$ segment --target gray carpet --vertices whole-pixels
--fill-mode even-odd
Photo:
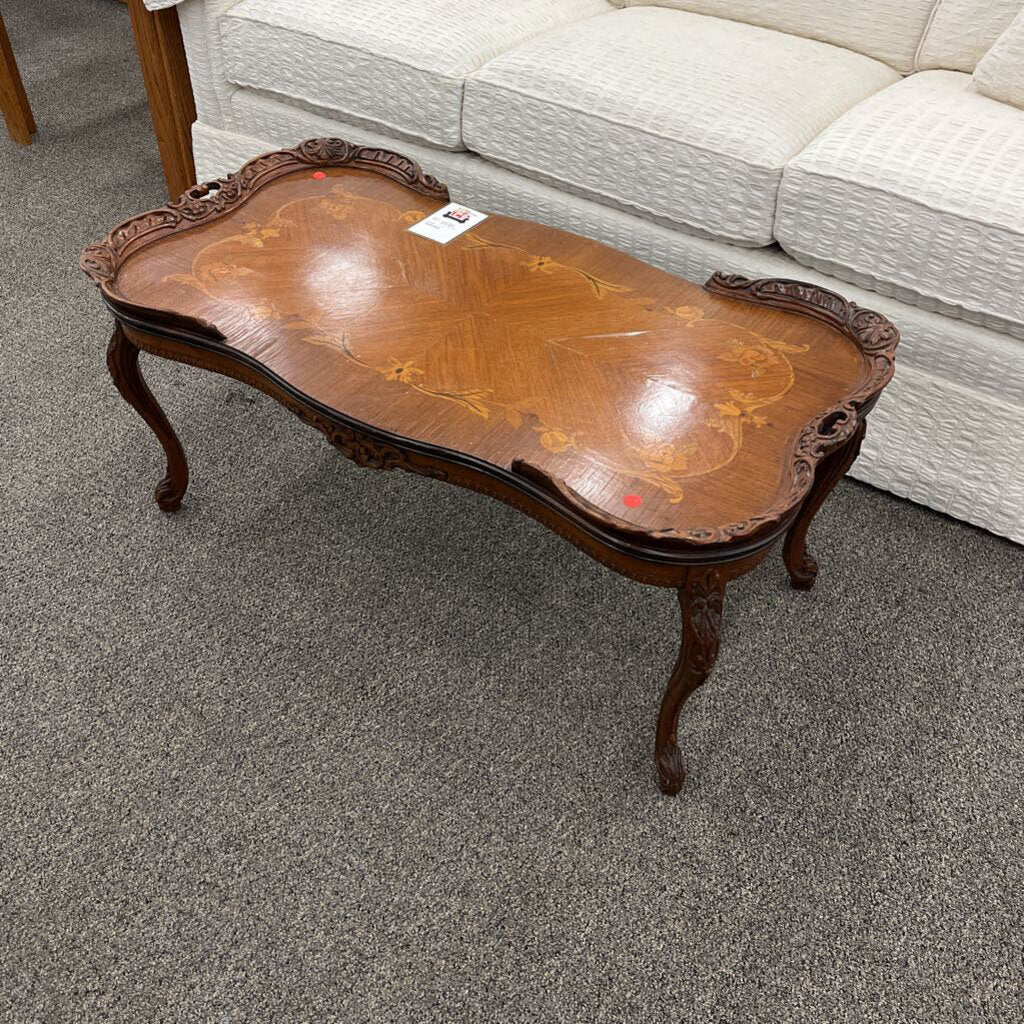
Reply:
[[[149,431],[113,390],[103,363],[110,318],[76,265],[79,250],[126,216],[162,201],[162,181],[124,9],[110,0],[43,0],[4,8],[41,131],[31,150],[0,142],[2,236],[0,701],[0,1021],[27,1022],[730,1022],[1017,1021],[1022,1018],[1024,549],[862,485],[844,481],[812,531],[823,574],[811,594],[793,593],[776,558],[728,591],[724,645],[714,677],[688,708],[682,733],[690,775],[678,799],[657,794],[649,750],[660,691],[676,654],[678,613],[672,594],[618,578],[520,515],[482,497],[409,476],[358,471],[268,398],[199,371],[148,361],[149,380],[184,437],[194,474],[185,509],[168,518],[150,500],[162,458]]]

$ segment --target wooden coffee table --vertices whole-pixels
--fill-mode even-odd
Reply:
[[[804,543],[812,516],[857,456],[868,412],[892,376],[898,332],[887,319],[811,284],[715,275],[703,289],[580,236],[495,215],[444,246],[406,229],[450,201],[446,188],[403,156],[330,138],[256,158],[228,178],[195,187],[174,203],[130,219],[83,253],[81,266],[97,285],[117,321],[106,358],[118,390],[152,428],[167,454],[167,473],[156,488],[156,503],[168,513],[179,508],[189,479],[183,447],[138,371],[139,350],[235,377],[275,397],[361,467],[405,470],[484,492],[533,517],[605,565],[636,580],[677,590],[682,610],[682,644],[658,716],[654,757],[662,790],[675,794],[686,777],[676,735],[680,710],[711,670],[718,648],[725,584],[757,566],[778,540],[794,587],[809,588],[818,570]]]

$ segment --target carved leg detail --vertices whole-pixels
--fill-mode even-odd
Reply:
[[[682,614],[682,640],[679,655],[665,691],[657,725],[655,757],[661,791],[671,795],[678,793],[685,780],[685,770],[677,741],[678,720],[683,707],[691,694],[707,679],[717,656],[724,598],[724,581],[716,568],[693,568],[678,593]]]
[[[168,420],[141,375],[138,364],[139,349],[130,341],[119,324],[115,328],[107,352],[107,365],[114,382],[123,398],[135,409],[151,428],[164,448],[167,461],[167,472],[157,486],[153,497],[164,512],[174,512],[180,507],[188,482],[188,466],[182,446]]]
[[[823,503],[857,458],[866,429],[866,420],[861,420],[854,434],[846,444],[825,458],[818,464],[811,489],[785,539],[783,550],[783,557],[789,573],[792,587],[804,590],[813,587],[819,567],[806,548],[806,536],[811,522]]]

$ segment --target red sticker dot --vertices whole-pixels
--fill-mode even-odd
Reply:
[[[623,502],[627,507],[634,508],[638,507],[642,502],[641,496],[634,494],[629,494],[623,497]]]
[[[326,178],[326,173],[322,171],[317,171],[312,174],[313,179],[322,179]]]

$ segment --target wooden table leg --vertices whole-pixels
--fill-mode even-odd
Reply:
[[[811,489],[796,519],[786,536],[783,549],[783,557],[789,573],[792,587],[803,590],[810,589],[814,584],[818,570],[817,561],[807,552],[806,539],[808,529],[816,513],[839,481],[843,478],[858,456],[866,429],[866,420],[862,419],[853,435],[845,445],[826,457],[818,464]]]
[[[16,142],[27,145],[31,143],[31,137],[37,129],[3,20],[0,14],[0,105],[9,135]]]
[[[708,678],[717,656],[722,616],[725,584],[724,575],[716,568],[699,566],[688,570],[686,578],[678,593],[682,615],[682,641],[677,661],[665,691],[657,724],[655,758],[660,788],[665,794],[675,795],[682,788],[686,775],[682,757],[676,740],[679,716],[688,698]]]
[[[127,337],[119,323],[115,328],[108,347],[107,358],[108,369],[122,397],[133,407],[152,429],[165,450],[168,470],[157,486],[154,495],[157,504],[164,512],[173,512],[179,509],[187,487],[189,474],[185,453],[177,436],[142,376],[138,364],[139,350]]]
[[[191,129],[197,115],[177,11],[173,8],[154,11],[147,10],[142,0],[129,0],[129,7],[143,78],[147,92],[152,120],[170,197],[176,199],[196,182],[192,150]]]

